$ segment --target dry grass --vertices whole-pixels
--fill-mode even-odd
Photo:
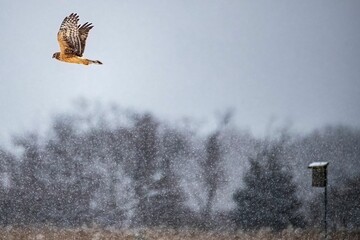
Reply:
[[[255,240],[296,239],[303,240],[322,239],[321,232],[317,231],[290,229],[285,230],[279,233],[274,233],[266,229],[255,232],[241,232],[231,233],[205,232],[189,230],[180,230],[182,231],[169,230],[109,230],[93,228],[75,229],[38,228],[2,228],[0,231],[0,239],[3,240],[106,240],[162,240],[192,240],[196,239],[203,240],[225,240],[229,239],[244,240]],[[329,239],[338,239],[347,240],[360,239],[360,232],[351,232],[340,231],[329,234]]]

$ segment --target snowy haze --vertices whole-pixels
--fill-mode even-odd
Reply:
[[[1,48],[0,63],[0,143],[7,141],[10,135],[27,129],[40,128],[48,123],[51,116],[70,107],[75,99],[81,97],[106,103],[113,102],[121,106],[150,111],[163,118],[172,120],[187,117],[202,119],[211,118],[215,112],[230,108],[236,109],[235,121],[238,126],[249,129],[256,134],[263,134],[269,121],[274,118],[281,122],[291,120],[296,131],[305,132],[324,125],[341,123],[358,127],[360,123],[360,30],[360,1],[159,1],[120,1],[116,0],[98,1],[39,1],[10,1],[0,0]],[[79,13],[81,23],[92,22],[95,27],[91,30],[84,56],[104,62],[102,66],[84,66],[62,63],[50,58],[58,49],[56,34],[63,18],[73,12]]]

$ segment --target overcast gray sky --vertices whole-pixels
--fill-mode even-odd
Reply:
[[[242,128],[246,128],[257,134],[262,134],[272,117],[280,121],[291,120],[296,131],[305,132],[324,125],[341,123],[360,127],[360,1],[315,0],[301,1],[182,0],[174,1],[160,0],[148,1],[122,0],[90,1],[41,0],[33,1],[10,1],[0,0],[1,51],[0,58],[0,143],[8,140],[10,135],[28,129],[36,129],[46,125],[53,114],[70,108],[75,99],[81,97],[106,103],[114,102],[124,107],[151,111],[161,118],[172,120],[187,117],[201,119],[212,118],[215,112],[231,107],[236,109],[235,123]],[[50,58],[58,49],[56,34],[63,18],[73,12],[79,13],[81,23],[88,21],[94,24],[89,36],[84,56],[102,61],[104,65],[81,66],[63,63]]]

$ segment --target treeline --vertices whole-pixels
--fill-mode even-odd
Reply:
[[[359,229],[360,223],[360,130],[341,126],[324,128],[303,136],[298,136],[283,130],[264,139],[257,138],[231,124],[231,114],[226,114],[220,118],[216,129],[208,134],[201,134],[198,128],[190,123],[178,124],[161,121],[151,114],[120,110],[115,105],[108,108],[94,107],[84,104],[73,113],[61,114],[54,118],[50,130],[45,134],[30,132],[13,138],[14,151],[0,150],[0,225],[51,225],[63,227],[89,226],[93,225],[122,227],[126,228],[139,227],[193,228],[210,229],[257,229],[266,226],[278,231],[288,227],[322,227],[322,189],[311,188],[311,173],[307,166],[312,161],[329,161],[329,224],[331,228]]]

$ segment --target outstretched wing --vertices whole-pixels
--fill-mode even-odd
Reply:
[[[81,28],[79,24],[79,29],[78,29],[80,37],[81,48],[80,55],[78,56],[82,56],[85,49],[86,41],[86,40],[88,36],[89,31],[93,28],[92,23],[89,23],[87,22],[81,26]]]
[[[77,25],[79,20],[79,16],[75,13],[76,14],[73,13],[64,19],[60,27],[57,38],[60,46],[60,50],[62,54],[74,54],[80,56],[81,56],[83,51],[79,32],[79,27],[81,27]]]

